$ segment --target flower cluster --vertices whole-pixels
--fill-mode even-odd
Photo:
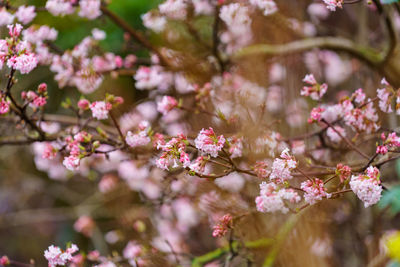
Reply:
[[[67,169],[72,171],[77,170],[80,164],[81,159],[86,156],[87,148],[89,151],[98,147],[99,145],[98,141],[92,142],[92,135],[84,131],[82,131],[72,136],[68,136],[65,140],[67,144],[66,149],[68,151],[69,155],[64,158],[63,164]]]
[[[38,86],[38,88],[36,92],[32,91],[23,91],[21,94],[21,98],[27,103],[31,106],[34,107],[38,108],[44,106],[47,102],[48,95],[47,94],[47,86],[44,82]]]
[[[178,101],[173,97],[169,96],[165,96],[160,100],[162,101],[157,102],[157,110],[164,115],[168,114],[168,112],[178,106]]]
[[[233,137],[229,137],[227,140],[229,144],[229,152],[231,156],[231,158],[237,158],[242,156],[243,148],[243,138],[241,137],[231,136]]]
[[[311,180],[307,180],[301,183],[301,189],[305,192],[304,197],[304,199],[307,203],[311,205],[316,203],[317,202],[322,200],[322,198],[330,198],[331,194],[327,193],[323,181],[317,178]]]
[[[44,252],[44,255],[48,262],[48,267],[64,266],[72,260],[73,258],[72,254],[76,253],[79,249],[78,248],[75,244],[72,244],[71,246],[64,251],[62,251],[59,247],[52,245]]]
[[[331,11],[336,11],[336,8],[342,8],[344,1],[345,0],[323,0],[326,5],[327,9],[329,9]]]
[[[327,91],[328,87],[327,83],[320,84],[317,82],[313,75],[314,74],[307,74],[303,80],[306,84],[307,82],[308,86],[304,86],[301,91],[301,95],[304,96],[309,96],[314,100],[320,100]]]
[[[353,175],[351,178],[350,185],[353,192],[357,195],[359,199],[363,201],[365,208],[375,204],[380,200],[382,191],[382,187],[380,184],[380,171],[375,167],[371,166],[366,169],[366,174]]]
[[[381,154],[383,155],[387,153],[389,148],[392,147],[400,147],[400,137],[397,137],[396,132],[391,132],[393,133],[389,133],[387,137],[386,137],[384,133],[381,134],[382,145],[377,146],[376,152],[377,154]]]
[[[0,115],[8,113],[10,109],[10,102],[6,97],[4,93],[3,95],[0,91]]]
[[[188,143],[186,136],[181,134],[167,142],[160,138],[157,144],[157,149],[161,149],[163,152],[159,159],[156,160],[156,166],[167,171],[173,162],[172,168],[176,168],[179,167],[178,161],[182,164],[182,166],[186,168],[190,165],[190,161],[189,156],[185,151],[186,147]]]
[[[249,3],[257,7],[261,10],[262,10],[264,15],[267,16],[277,12],[278,9],[276,3],[272,0],[249,0]]]
[[[263,181],[260,185],[260,195],[256,197],[255,201],[256,203],[257,210],[264,213],[269,212],[273,212],[280,211],[283,213],[287,213],[289,210],[285,203],[285,199],[286,200],[292,203],[298,203],[301,199],[297,192],[292,189],[288,189],[281,186],[273,182],[267,183]]]
[[[349,179],[351,175],[351,168],[348,166],[341,163],[340,163],[338,164],[337,165],[336,170],[335,172],[337,176],[338,174],[341,183],[343,183]]]
[[[369,99],[365,101],[366,97],[362,89],[360,88],[352,95],[351,99],[347,99],[341,102],[342,108],[342,112],[344,121],[347,125],[352,127],[356,131],[369,133],[374,132],[379,129],[379,125],[377,123],[379,118],[373,105],[373,102]],[[357,107],[355,107],[352,101],[353,99],[355,103],[361,104]]]
[[[150,125],[148,121],[143,121],[139,123],[138,128],[138,132],[135,134],[130,131],[127,132],[125,140],[127,144],[131,147],[145,146],[151,142],[151,139],[148,134],[149,134],[150,130]]]
[[[323,112],[325,111],[325,109],[321,107],[316,107],[311,110],[309,120],[308,118],[308,123],[312,123],[321,121]]]
[[[212,232],[213,237],[223,237],[228,231],[228,229],[232,227],[233,217],[229,214],[225,214],[224,216],[220,218],[218,224],[216,224],[213,228],[213,234]]]
[[[276,158],[273,163],[272,168],[271,174],[270,175],[270,179],[273,180],[277,181],[278,183],[282,183],[282,182],[293,178],[291,171],[297,167],[297,162],[293,156],[289,154],[289,149],[286,149],[281,152],[280,158]]]
[[[270,175],[270,171],[266,168],[268,168],[268,163],[264,161],[257,161],[255,165],[254,165],[252,169],[253,169],[256,174],[258,178],[263,179],[265,179]]]
[[[217,136],[214,132],[213,128],[210,127],[209,129],[202,129],[194,141],[195,143],[196,148],[200,150],[202,152],[208,154],[213,157],[217,157],[218,156],[218,152],[222,150],[226,141],[223,135]]]
[[[14,25],[8,25],[9,33],[9,37],[5,39],[0,39],[0,66],[1,68],[5,62],[9,68],[20,71],[21,74],[26,74],[32,71],[36,67],[38,62],[35,54],[31,50],[29,44],[25,41],[21,41],[20,36],[23,28],[19,23]]]

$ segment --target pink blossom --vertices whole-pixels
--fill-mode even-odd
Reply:
[[[286,213],[290,210],[285,206],[285,200],[286,200],[292,203],[296,203],[300,201],[300,197],[297,192],[291,189],[282,188],[276,184],[272,182],[267,184],[265,181],[260,184],[260,195],[256,197],[255,201],[256,203],[257,210],[264,213],[281,211],[282,213]]]
[[[228,137],[229,147],[229,152],[231,156],[231,158],[237,158],[242,156],[243,146],[243,138],[234,136],[229,138]]]
[[[358,197],[360,199],[364,202],[364,207],[368,207],[375,204],[380,200],[382,191],[381,183],[379,179],[380,173],[376,167],[371,166],[367,168],[366,174],[353,175],[350,182],[350,186],[352,190]]]
[[[105,174],[101,179],[98,185],[99,191],[102,193],[106,193],[112,191],[116,186],[118,182],[118,178],[115,176],[111,174]]]
[[[10,102],[6,100],[5,99],[0,97],[0,115],[3,114],[5,114],[9,112],[10,106]]]
[[[289,151],[290,150],[286,149],[281,153],[280,158],[276,158],[273,163],[270,178],[271,180],[275,180],[279,183],[289,179],[292,179],[291,171],[297,167],[297,163],[294,157],[289,154]]]
[[[213,237],[221,237],[225,235],[228,231],[228,230],[232,225],[233,219],[232,215],[228,214],[225,214],[224,216],[220,218],[218,224],[216,224],[213,228]]]
[[[250,4],[255,6],[262,10],[264,15],[266,16],[270,15],[274,13],[278,10],[277,6],[273,0],[249,0]]]
[[[4,266],[9,265],[10,265],[10,261],[8,257],[6,256],[2,256],[0,259],[0,265]]]
[[[7,25],[12,24],[14,19],[14,16],[8,12],[6,8],[0,8],[0,26],[3,26]]]
[[[60,248],[53,245],[49,246],[49,247],[44,253],[44,255],[48,262],[48,266],[50,267],[63,266],[70,262],[73,258],[72,254],[76,253],[79,249],[78,248],[75,244],[72,244],[71,247],[66,249],[66,251],[62,251]]]
[[[99,120],[103,120],[108,118],[108,114],[112,107],[110,103],[107,103],[103,101],[95,101],[97,102],[93,102],[90,106],[90,110],[91,109],[93,117]]]
[[[187,14],[187,5],[185,0],[166,0],[165,2],[160,5],[159,4],[159,9],[160,13],[172,19],[179,20],[183,20],[186,18]]]
[[[130,147],[133,147],[144,146],[151,142],[151,140],[146,131],[141,131],[137,134],[134,134],[130,131],[128,131],[126,135],[126,136],[125,140]]]
[[[267,178],[270,174],[270,171],[266,168],[268,167],[268,163],[265,161],[257,161],[253,168],[253,169],[256,174],[258,178],[263,179]]]
[[[23,24],[27,24],[31,22],[36,16],[35,7],[33,6],[27,6],[24,5],[20,6],[15,14],[18,20],[19,21]]]
[[[385,155],[388,151],[388,150],[387,146],[381,145],[382,146],[377,146],[376,153],[379,154]]]
[[[147,12],[149,13],[146,13],[141,16],[143,23],[143,25],[147,28],[152,30],[157,33],[158,33],[162,32],[165,28],[167,21],[167,20],[165,17],[153,14],[154,13]]]
[[[362,88],[360,88],[356,90],[352,95],[352,97],[356,103],[360,103],[364,102],[364,101],[366,97],[365,93],[364,93]]]
[[[213,157],[217,157],[218,156],[218,152],[221,151],[225,143],[225,138],[221,135],[217,137],[212,128],[211,127],[208,129],[202,129],[195,140],[194,139],[196,148],[205,153],[209,154]]]
[[[78,169],[80,162],[80,158],[74,155],[70,155],[70,156],[64,158],[63,163],[64,166],[69,170],[73,171]]]
[[[205,172],[205,167],[208,160],[207,158],[203,156],[199,156],[194,162],[189,165],[190,170],[194,171],[195,172],[200,174],[204,174]]]
[[[351,168],[348,166],[341,163],[339,163],[338,165],[337,163],[336,172],[335,170],[336,175],[338,175],[340,179],[340,182],[343,183],[350,178],[351,174]]]
[[[194,11],[196,15],[212,15],[214,12],[215,8],[209,0],[193,0]]]
[[[36,68],[38,62],[36,57],[35,54],[31,53],[25,53],[27,54],[22,54],[18,56],[15,56],[11,58],[7,61],[7,66],[14,69],[19,70],[22,74],[26,74],[30,72],[35,68]]]
[[[381,88],[383,89],[377,89],[377,95],[379,99],[379,107],[383,112],[390,113],[392,112],[391,101],[393,99],[389,96],[391,96],[391,92],[385,88]]]
[[[304,96],[309,96],[314,100],[320,100],[325,93],[326,93],[328,88],[327,84],[318,84],[313,75],[314,74],[307,74],[303,80],[303,82],[304,82],[310,85],[311,86],[304,86],[301,91],[301,95]]]
[[[319,122],[321,120],[322,116],[322,112],[326,111],[325,110],[324,108],[320,107],[315,107],[317,108],[313,108],[310,114],[310,118],[308,119],[308,123]]]
[[[323,0],[327,7],[330,11],[336,11],[336,8],[342,8],[342,7],[344,0]]]
[[[84,216],[80,216],[76,222],[74,223],[74,227],[75,231],[79,232],[88,237],[92,236],[93,231],[95,226],[95,223],[91,217],[86,215],[82,215]]]
[[[43,152],[42,158],[47,159],[54,159],[56,157],[57,151],[50,143],[46,143],[45,148]]]
[[[84,110],[85,110],[89,109],[90,105],[90,102],[86,99],[82,99],[78,101],[77,105],[79,109]]]
[[[144,66],[140,66],[135,75],[134,78],[136,81],[136,88],[141,90],[146,89],[152,89],[157,87],[163,82],[164,78],[164,77],[161,72],[161,67],[157,66],[148,67]]]
[[[305,150],[306,150],[306,146],[304,141],[302,140],[296,140],[292,142],[291,149],[294,155],[295,154],[304,154]]]
[[[164,115],[166,115],[169,111],[178,106],[178,102],[177,101],[174,97],[168,96],[164,96],[161,101],[157,102],[157,110]]]
[[[227,31],[222,34],[220,39],[223,44],[226,44],[226,49],[229,54],[249,44],[252,38],[251,25],[251,19],[249,15],[249,8],[239,3],[230,3],[232,4],[223,5],[220,10],[220,14],[219,15],[221,19],[227,26]]]
[[[97,40],[104,40],[106,37],[106,33],[104,31],[97,28],[94,28],[91,32],[94,39]]]
[[[379,118],[374,107],[372,103],[369,98],[368,104],[364,104],[361,108],[354,108],[353,104],[348,100],[342,101],[342,105],[344,116],[344,120],[347,125],[351,126],[354,130],[359,131],[365,131],[366,133],[370,133],[375,131],[380,128],[377,123]]]
[[[79,2],[80,10],[78,14],[79,16],[88,18],[88,19],[92,20],[100,16],[101,14],[100,8],[101,4],[101,1],[99,0],[80,0]]]
[[[34,99],[32,104],[37,107],[39,107],[44,106],[47,102],[46,98],[41,96],[39,96]]]
[[[322,180],[316,178],[312,180],[307,180],[301,183],[301,189],[305,192],[304,197],[305,201],[309,204],[311,205],[316,203],[317,201],[321,201],[323,197],[330,198],[331,194],[327,193]]]
[[[52,15],[57,16],[62,16],[66,15],[71,14],[75,11],[75,9],[72,4],[72,1],[60,0],[47,0],[45,7]]]

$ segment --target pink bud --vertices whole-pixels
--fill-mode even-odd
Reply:
[[[47,84],[45,83],[41,83],[38,87],[38,91],[39,93],[43,93],[47,91]]]
[[[82,110],[86,110],[89,109],[90,103],[87,99],[81,99],[80,101],[79,99],[77,106],[78,104],[78,108]]]
[[[120,68],[123,66],[123,60],[120,56],[116,56],[115,58],[115,62],[117,67]]]
[[[116,96],[114,100],[116,104],[123,104],[124,103],[124,99],[122,97],[118,96]]]
[[[4,266],[9,265],[10,265],[10,262],[7,256],[2,256],[0,259],[0,265]]]

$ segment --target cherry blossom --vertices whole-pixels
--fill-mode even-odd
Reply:
[[[78,248],[75,244],[73,244],[68,248],[67,247],[66,251],[62,251],[59,247],[53,245],[49,246],[49,247],[44,253],[45,258],[48,260],[48,266],[50,267],[63,266],[70,262],[73,258],[72,254],[76,253],[79,249]]]
[[[95,101],[97,102],[93,102],[90,106],[90,108],[92,112],[93,117],[99,120],[103,120],[108,118],[109,111],[111,110],[112,106],[111,104],[103,101]]]
[[[297,192],[292,189],[288,189],[282,188],[273,182],[269,183],[263,182],[260,185],[260,195],[256,197],[255,201],[256,203],[257,210],[264,213],[281,211],[283,213],[287,213],[289,210],[285,203],[285,200],[291,203],[298,203],[301,199]]]
[[[226,214],[220,218],[218,222],[213,228],[213,234],[212,232],[213,237],[223,237],[227,233],[229,228],[231,227],[233,219],[232,215],[228,214]]]
[[[380,174],[379,170],[375,167],[369,166],[365,174],[354,175],[351,177],[350,186],[353,191],[358,197],[360,199],[364,202],[364,207],[368,207],[375,204],[380,200],[382,191],[382,187],[379,180]]]
[[[196,138],[194,142],[197,149],[198,149],[204,153],[208,154],[213,157],[217,157],[218,156],[218,152],[221,151],[224,146],[225,142],[225,138],[222,135],[218,136],[215,134],[213,128],[210,127],[209,129],[202,129]]]
[[[301,189],[304,190],[305,194],[304,195],[304,199],[308,204],[312,205],[326,197],[326,198],[330,198],[331,194],[327,193],[322,180],[321,180],[317,178],[311,180],[307,180],[301,183]]]
[[[27,6],[24,5],[20,6],[15,14],[18,20],[19,21],[23,24],[27,24],[31,22],[36,16],[35,7],[33,6]]]
[[[327,9],[329,9],[331,11],[336,11],[336,8],[342,8],[342,7],[344,0],[323,0],[326,5]]]
[[[319,84],[315,79],[313,75],[314,74],[307,74],[303,80],[303,82],[307,83],[309,86],[304,86],[301,91],[301,95],[304,96],[309,96],[314,100],[320,100],[327,91],[328,87],[328,85],[324,83],[325,84]]]
[[[164,97],[160,100],[162,101],[157,102],[157,110],[164,115],[165,115],[174,108],[178,106],[178,101],[174,98],[170,96],[162,96]]]

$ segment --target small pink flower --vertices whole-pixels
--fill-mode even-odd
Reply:
[[[379,146],[377,146],[376,153],[379,154],[385,155],[388,151],[388,150],[387,146],[383,145]]]
[[[220,218],[218,224],[213,227],[213,237],[221,237],[225,235],[228,231],[228,229],[232,226],[233,218],[230,214],[225,214],[224,216]]]
[[[0,265],[4,266],[9,265],[10,265],[10,261],[8,257],[6,256],[2,256],[0,259]]]
[[[39,96],[34,99],[32,104],[37,107],[39,107],[44,106],[47,102],[46,98],[41,96]]]
[[[126,143],[131,147],[145,146],[146,145],[152,141],[145,131],[141,131],[137,134],[134,134],[130,131],[128,131],[125,139]]]
[[[92,236],[93,231],[95,226],[95,223],[91,217],[86,215],[82,215],[84,216],[80,216],[76,222],[74,223],[74,227],[75,231],[79,232],[88,237]]]
[[[109,109],[110,111],[112,107],[113,106],[109,103],[107,103],[103,101],[95,101],[97,102],[93,102],[90,106],[90,108],[92,112],[93,117],[99,120],[103,120],[108,118]]]
[[[340,182],[342,183],[348,179],[350,178],[351,174],[351,168],[349,166],[338,163],[336,169],[336,173],[339,177],[340,178]]]
[[[85,110],[89,109],[90,105],[90,102],[86,99],[82,99],[78,101],[77,105],[79,109],[84,110]]]
[[[323,197],[330,198],[331,194],[327,193],[322,180],[316,178],[312,180],[307,180],[302,183],[301,184],[301,189],[304,190],[305,194],[304,193],[304,198],[307,203],[311,205],[316,203],[318,201],[322,200]]]
[[[0,98],[0,115],[3,114],[4,114],[8,113],[10,109],[10,105],[9,101],[7,101],[2,98]]]
[[[209,154],[213,157],[217,157],[218,156],[218,152],[221,151],[225,143],[225,138],[221,135],[217,137],[212,128],[211,127],[208,129],[202,129],[195,140],[195,142],[196,148],[205,153]]]
[[[35,7],[33,6],[27,6],[24,5],[20,6],[15,14],[18,20],[19,21],[23,24],[27,24],[31,22],[36,16]]]
[[[303,82],[304,82],[310,85],[311,86],[304,86],[301,91],[301,95],[304,96],[309,96],[314,100],[320,100],[325,93],[327,92],[328,86],[327,84],[318,84],[313,75],[314,74],[307,74],[303,80]]]
[[[39,94],[42,94],[46,92],[47,90],[47,84],[45,83],[41,83],[40,85],[39,83],[38,89],[39,90],[37,90]]]
[[[174,98],[170,96],[164,96],[161,101],[157,102],[157,110],[164,115],[165,115],[170,111],[177,106],[178,106],[178,101]]]
[[[79,168],[80,161],[79,157],[72,155],[71,156],[65,157],[63,161],[63,164],[67,169],[72,171],[77,170],[78,166]]]
[[[325,109],[320,107],[315,107],[317,108],[313,108],[310,114],[310,118],[308,119],[308,123],[319,122],[321,120],[322,116],[322,111],[323,113]]]
[[[54,159],[56,156],[57,151],[50,143],[46,143],[45,148],[43,152],[42,158],[47,159]]]

